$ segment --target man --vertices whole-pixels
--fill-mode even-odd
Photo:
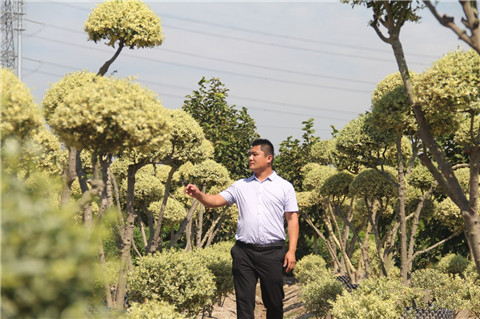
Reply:
[[[216,195],[206,194],[200,191],[197,186],[190,184],[185,187],[185,193],[200,201],[205,207],[218,207],[228,205],[237,204],[239,212],[235,244],[231,251],[233,259],[233,272],[237,306],[237,319],[254,319],[255,297],[257,280],[260,279],[263,302],[267,310],[267,319],[278,319],[283,318],[283,268],[288,272],[293,271],[296,261],[295,254],[299,231],[298,214],[298,206],[293,185],[277,175],[272,166],[274,159],[274,148],[270,141],[263,139],[259,139],[252,142],[249,154],[249,168],[254,173],[251,177],[237,181],[224,191]],[[284,216],[287,222],[289,243],[288,252],[284,250],[285,241]]]

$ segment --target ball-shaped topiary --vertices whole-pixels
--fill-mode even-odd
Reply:
[[[141,1],[135,0],[126,0],[122,1],[114,0],[110,0],[100,4],[90,13],[85,25],[85,30],[88,34],[90,40],[96,42],[102,39],[107,40],[106,45],[114,47],[117,41],[121,42],[126,46],[131,48],[138,47],[136,48],[152,47],[160,45],[163,40],[160,20],[152,11],[149,6]]]

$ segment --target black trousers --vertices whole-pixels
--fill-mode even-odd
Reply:
[[[285,253],[284,247],[278,247],[261,250],[242,245],[237,242],[231,250],[233,261],[232,269],[233,273],[236,298],[237,314],[237,319],[254,319],[256,285],[259,278],[262,295],[262,299],[267,311],[267,319],[279,319],[283,318],[283,301],[284,297],[283,282],[283,265]]]

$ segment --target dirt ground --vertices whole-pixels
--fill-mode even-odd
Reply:
[[[284,306],[284,319],[301,319],[314,318],[314,315],[307,313],[300,299],[300,287],[293,277],[285,277],[284,289],[285,293]],[[215,305],[211,316],[206,315],[202,318],[223,319],[232,319],[236,318],[236,310],[235,295],[232,294],[227,296],[222,306]],[[255,315],[255,319],[262,319],[266,318],[266,311],[263,305],[261,296],[260,287],[261,286],[257,285]]]

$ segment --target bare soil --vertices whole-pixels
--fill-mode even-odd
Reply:
[[[303,319],[312,318],[315,316],[306,311],[303,304],[300,299],[300,286],[296,280],[291,277],[285,277],[284,282],[284,290],[285,294],[284,305],[284,319]],[[221,306],[215,305],[211,315],[212,316],[206,315],[202,318],[223,319],[232,319],[236,318],[236,309],[235,294],[229,294]],[[257,283],[255,315],[255,319],[266,319],[266,311],[262,301],[260,287]]]

